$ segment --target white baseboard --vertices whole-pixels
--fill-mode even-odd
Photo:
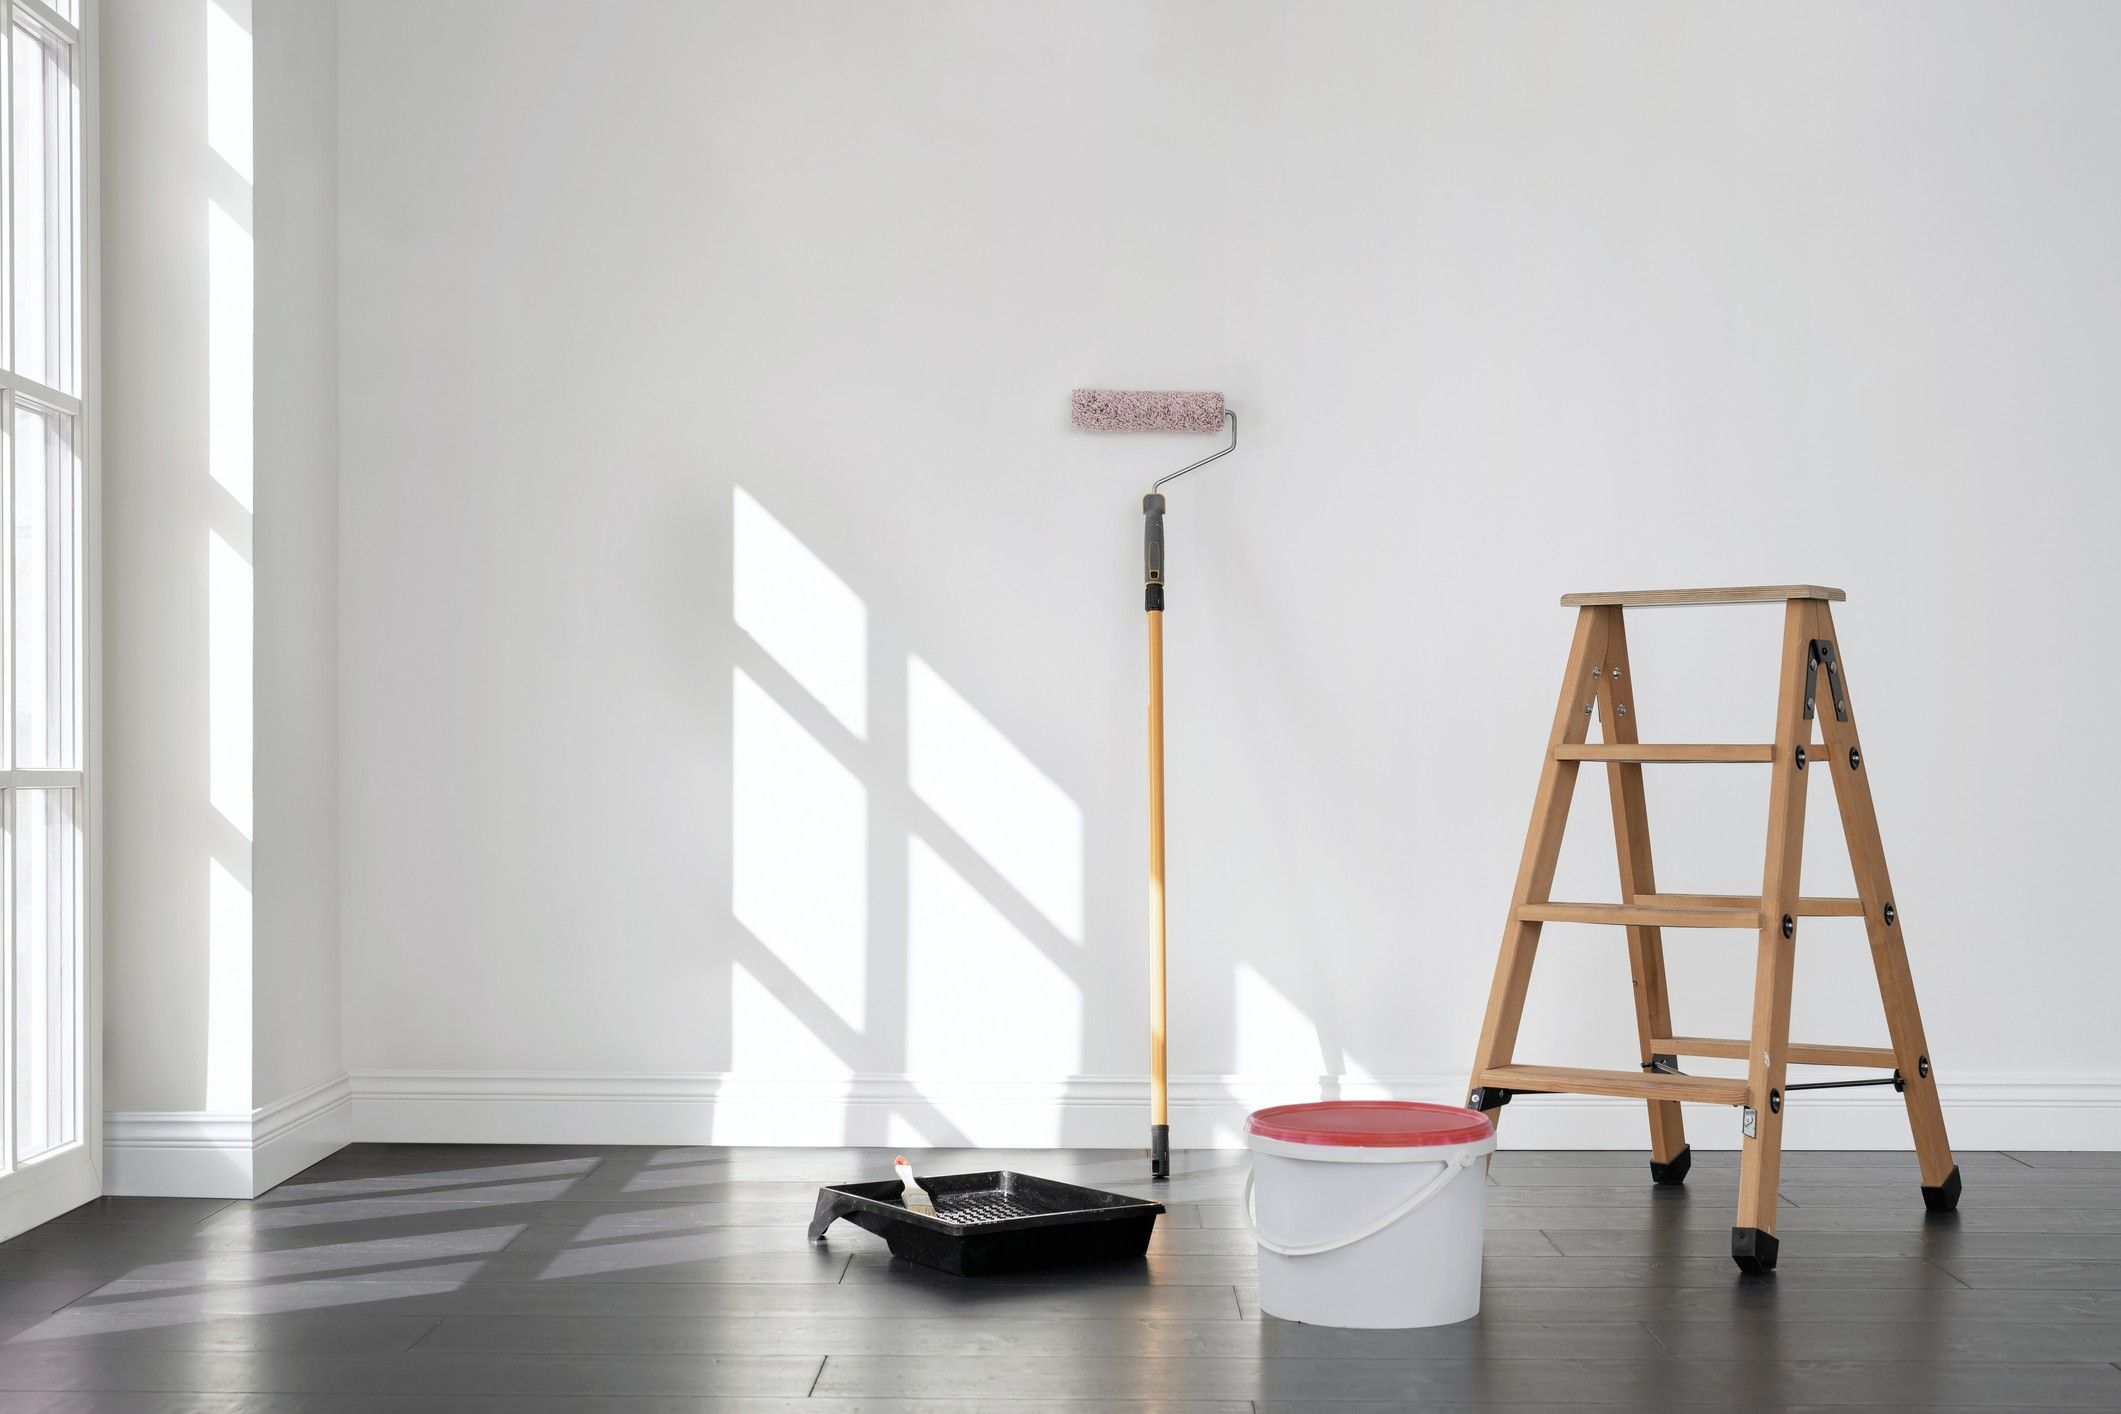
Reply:
[[[264,1192],[353,1142],[354,1098],[349,1077],[343,1073],[257,1111],[253,1117],[253,1196]]]
[[[249,1113],[177,1112],[115,1112],[104,1115],[104,1193],[116,1195],[252,1198],[352,1141],[353,1097],[348,1077],[342,1074]]]
[[[205,1112],[113,1112],[104,1114],[105,1194],[140,1196],[249,1198],[255,1195],[250,1186],[252,1141],[249,1115]]]
[[[353,1139],[381,1142],[955,1146],[1103,1148],[1139,1146],[1145,1141],[1146,1082],[1134,1077],[1080,1077],[1059,1081],[915,1081],[896,1075],[778,1082],[716,1073],[666,1074],[370,1070],[353,1072]],[[2014,1077],[1946,1082],[1939,1087],[1953,1143],[1961,1149],[2121,1149],[2121,1078]],[[1462,1076],[1272,1082],[1209,1076],[1176,1078],[1171,1085],[1173,1144],[1182,1148],[1238,1148],[1245,1114],[1264,1105],[1312,1099],[1387,1097],[1463,1103]],[[1512,1148],[1638,1149],[1647,1146],[1642,1102],[1599,1097],[1557,1096],[1520,1098],[1504,1113],[1503,1145]],[[1784,1142],[1792,1149],[1905,1149],[1911,1147],[1902,1104],[1889,1089],[1809,1093],[1788,1112]],[[1689,1141],[1702,1150],[1738,1147],[1738,1118],[1730,1108],[1688,1105]]]
[[[108,1194],[251,1198],[352,1142],[947,1146],[1125,1148],[1145,1141],[1146,1083],[1133,1077],[928,1082],[893,1076],[777,1081],[715,1073],[592,1073],[370,1070],[335,1077],[249,1114],[115,1112],[104,1117],[102,1191]],[[2121,1150],[2121,1079],[2018,1077],[1947,1082],[1940,1086],[1948,1127],[1957,1148]],[[1459,1076],[1265,1082],[1243,1076],[1174,1078],[1170,1096],[1175,1147],[1238,1148],[1244,1115],[1264,1105],[1322,1098],[1391,1097],[1457,1103],[1463,1095]],[[1505,1148],[1628,1149],[1646,1147],[1641,1102],[1586,1096],[1530,1096],[1511,1103],[1501,1131]],[[1910,1143],[1901,1103],[1890,1091],[1808,1093],[1790,1107],[1784,1141],[1791,1149],[1907,1149]],[[1737,1119],[1728,1108],[1688,1105],[1688,1140],[1701,1150],[1737,1148]]]
[[[102,1189],[93,1153],[88,1146],[77,1143],[29,1161],[19,1169],[5,1196],[0,1196],[0,1240],[11,1238],[98,1197]]]

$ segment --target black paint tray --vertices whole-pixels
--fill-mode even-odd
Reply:
[[[976,1276],[1048,1267],[1140,1259],[1145,1253],[1161,1203],[1006,1171],[920,1177],[938,1210],[934,1217],[906,1209],[899,1179],[821,1187],[808,1233],[811,1241],[821,1241],[832,1221],[843,1218],[886,1240],[894,1256],[953,1275]]]

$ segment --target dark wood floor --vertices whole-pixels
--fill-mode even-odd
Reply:
[[[1791,1154],[1784,1167],[1781,1271],[1745,1279],[1726,1256],[1736,1183],[1734,1155],[1699,1153],[1686,1191],[1653,1189],[1640,1154],[1499,1154],[1491,1172],[1483,1314],[1460,1327],[1414,1332],[1346,1332],[1261,1319],[1239,1199],[1242,1154],[1182,1153],[1147,1263],[1038,1278],[955,1280],[892,1261],[878,1240],[840,1223],[821,1247],[803,1237],[818,1184],[888,1175],[889,1151],[352,1147],[257,1201],[105,1199],[0,1247],[0,1411],[309,1414],[433,1411],[953,1410],[1534,1408],[2121,1409],[2121,1154],[1962,1154],[1966,1194],[1957,1216],[1925,1220],[1910,1156]],[[1138,1154],[922,1153],[927,1172],[1009,1167],[1149,1194]]]

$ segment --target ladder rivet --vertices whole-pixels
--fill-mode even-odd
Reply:
[[[1807,767],[1808,761],[1807,749],[1800,745],[1795,751],[1795,766],[1801,771]]]
[[[1622,671],[1619,666],[1615,666],[1612,670],[1612,677],[1617,680],[1622,677]]]
[[[1786,913],[1782,919],[1781,928],[1782,936],[1786,939],[1793,939],[1795,930],[1794,918]]]
[[[1594,667],[1593,674],[1594,680],[1602,677],[1603,671],[1601,667]]]
[[[1782,1104],[1782,1091],[1778,1088],[1769,1090],[1769,1108],[1771,1113],[1779,1114]]]
[[[1931,1067],[1926,1054],[1918,1056],[1918,1075],[1925,1079],[1929,1078]]]
[[[1851,770],[1860,769],[1861,761],[1861,751],[1855,747],[1851,747],[1849,751],[1849,765]]]
[[[1895,924],[1897,920],[1897,912],[1892,902],[1887,902],[1883,909],[1883,920],[1888,927]]]
[[[1587,701],[1584,705],[1583,711],[1587,715],[1591,715],[1593,711],[1593,707],[1592,703]]]
[[[1623,717],[1627,715],[1627,707],[1625,703],[1617,704],[1616,709],[1618,716]]]

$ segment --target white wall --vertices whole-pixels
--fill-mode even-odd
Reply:
[[[372,3],[343,10],[339,56],[341,862],[347,1050],[365,1137],[1136,1142],[1145,1054],[1138,493],[1200,444],[1069,432],[1072,385],[1224,387],[1246,419],[1241,452],[1174,490],[1169,628],[1173,1047],[1180,1144],[1222,1140],[1245,1103],[1347,1087],[1446,1098],[1461,1093],[1571,623],[1554,598],[1576,588],[1820,580],[1850,591],[1839,620],[1937,1063],[1961,1144],[2121,1144],[2121,1056],[2109,1021],[2121,967],[2091,925],[2121,769],[2101,746],[2116,693],[2112,349],[2120,331],[2117,13],[2088,4],[1518,5],[1207,3],[599,6]],[[1773,611],[1644,615],[1634,648],[1648,736],[1757,740],[1771,725]],[[1527,1058],[1629,1065],[1634,1054],[1623,945],[1616,934],[1555,928],[1525,1024]],[[1757,888],[1764,776],[1653,775],[1661,880],[1672,889]],[[1807,1040],[1883,1038],[1858,924],[1821,919],[1801,950],[1796,1029]],[[1745,1017],[1746,941],[1708,933],[1670,944],[1682,1028],[1729,1035]],[[1638,1105],[1572,1101],[1512,1108],[1518,1141],[1640,1144]],[[1890,1094],[1800,1110],[1791,1142],[1905,1144]],[[1589,776],[1559,889],[1611,898],[1602,782]],[[1825,800],[1812,811],[1813,891],[1848,883]],[[1697,1144],[1735,1141],[1728,1113],[1696,1111]]]
[[[338,447],[336,5],[333,0],[271,0],[256,11],[257,186],[256,447],[260,471],[256,512],[256,931],[253,1087],[260,1110],[337,1086],[316,1100],[344,1100],[338,918],[337,541]],[[339,1114],[309,1119],[308,1103],[298,1111],[315,1131],[295,1141],[284,1163],[299,1166],[346,1142],[351,1116],[342,1102]]]
[[[208,1094],[206,1022],[209,984],[207,915],[211,860],[234,874],[247,870],[247,853],[208,801],[208,534],[243,541],[243,517],[210,473],[207,427],[208,200],[238,207],[246,194],[205,140],[207,6],[107,0],[103,7],[104,417],[106,1022],[106,1103],[116,1112],[226,1111],[249,1106],[247,1063]]]
[[[254,20],[249,0],[109,0],[104,9],[104,358],[106,1191],[250,1196],[346,1141],[351,1113],[340,1056],[336,873],[336,571],[335,12],[330,0],[271,0]]]

